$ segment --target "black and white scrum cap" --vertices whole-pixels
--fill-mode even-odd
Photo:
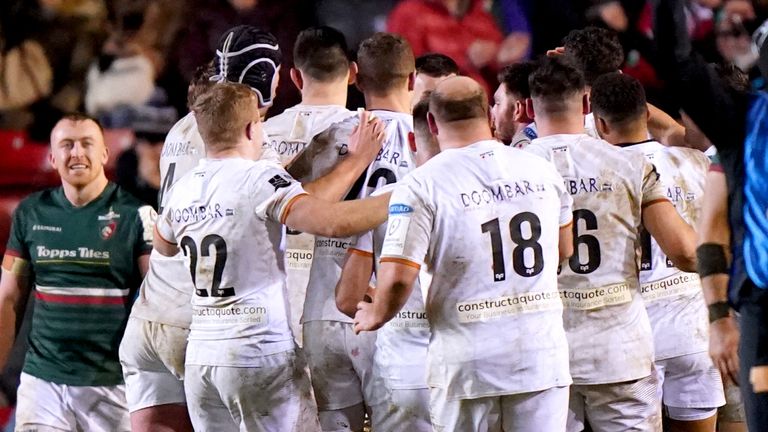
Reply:
[[[252,88],[258,95],[260,107],[272,106],[274,95],[272,94],[273,84],[278,75],[278,68],[281,62],[281,52],[276,38],[270,33],[248,25],[240,25],[229,30],[222,35],[217,46],[215,63],[216,73],[210,80],[220,82],[225,81],[245,84]]]

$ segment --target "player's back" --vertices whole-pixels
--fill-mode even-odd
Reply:
[[[413,199],[405,203],[396,202],[397,190],[391,202],[387,239],[383,247],[382,260],[407,256],[402,238],[412,223],[426,224],[431,237],[425,262],[434,276],[425,302],[432,335],[429,351],[429,384],[447,388],[448,397],[478,397],[531,391],[568,384],[567,349],[562,323],[562,306],[557,292],[558,236],[562,215],[570,220],[570,200],[564,192],[562,180],[552,166],[543,159],[503,145],[495,141],[482,141],[460,149],[444,150],[404,180],[397,188]],[[430,221],[412,219],[415,206],[424,207],[416,213],[430,215]]]
[[[654,331],[655,359],[662,359],[706,351],[708,347],[708,325],[700,281],[697,274],[682,272],[674,266],[647,231],[643,231],[641,237],[640,281],[641,290]],[[656,142],[651,141],[627,147],[626,151],[641,152],[657,168],[667,196],[679,213],[688,223],[695,225],[703,204],[705,181],[710,161],[705,154],[697,150],[675,147],[666,147]]]
[[[626,152],[603,141],[592,138],[585,134],[561,134],[536,139],[526,149],[550,160],[563,177],[566,189],[574,198],[574,253],[567,263],[563,263],[559,277],[561,295],[565,309],[564,318],[571,354],[571,373],[576,384],[594,384],[625,381],[644,377],[650,374],[653,348],[650,325],[639,290],[637,255],[643,206],[666,198],[658,180],[658,175],[642,154]]]
[[[191,322],[190,299],[192,290],[188,276],[188,269],[184,265],[181,255],[166,257],[153,250],[150,256],[150,265],[138,297],[132,309],[132,316],[152,321],[188,328]],[[168,133],[161,152],[160,165],[161,185],[159,199],[159,214],[161,214],[169,198],[168,192],[175,183],[188,172],[192,170],[205,155],[204,143],[197,129],[197,125],[193,114],[189,113],[175,124]]]
[[[308,146],[316,135],[326,130],[332,125],[354,116],[356,114],[342,106],[334,105],[309,105],[299,104],[286,110],[282,113],[267,120],[263,125],[269,139],[264,143],[276,151],[284,165],[288,164]]]
[[[194,283],[193,313],[187,364],[212,364],[245,367],[255,357],[293,349],[293,340],[287,321],[284,262],[281,249],[282,226],[267,214],[274,214],[274,195],[291,184],[281,167],[274,162],[239,159],[204,160],[174,186],[163,220],[172,227]]]

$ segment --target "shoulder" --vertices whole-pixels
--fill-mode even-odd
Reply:
[[[42,206],[48,206],[53,205],[53,195],[60,187],[55,188],[50,188],[35,192],[30,194],[20,201],[19,205],[17,207],[17,211],[26,211],[32,208],[38,208]]]

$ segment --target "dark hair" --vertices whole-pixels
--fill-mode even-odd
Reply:
[[[427,117],[429,110],[432,91],[425,91],[423,94],[421,99],[413,106],[412,111],[414,132],[425,135],[430,133]]]
[[[415,68],[418,73],[437,78],[459,73],[459,69],[457,64],[453,59],[446,55],[438,53],[428,53],[415,58]]]
[[[411,47],[405,39],[398,35],[387,33],[377,33],[361,43],[357,56],[357,61],[359,70],[357,80],[363,90],[380,94],[385,93],[407,82],[409,75],[415,71],[415,60]]]
[[[433,91],[430,95],[429,102],[429,111],[438,121],[447,123],[450,122],[480,118],[487,119],[488,99],[485,91],[478,85],[473,91],[458,98],[456,95],[444,94],[437,90]]]
[[[329,82],[345,76],[349,68],[348,48],[345,37],[340,31],[328,26],[321,26],[306,29],[300,32],[294,45],[293,54],[295,67],[313,79],[323,82]]]
[[[598,116],[615,125],[621,125],[646,115],[647,109],[645,92],[640,82],[636,78],[616,72],[598,77],[591,90],[590,99],[593,112]]]
[[[595,27],[587,27],[587,28],[571,31],[564,39],[565,56],[570,57],[583,73],[587,85],[591,86],[595,79],[601,75],[619,70],[624,61],[624,53],[617,34],[611,30]]]
[[[582,72],[566,58],[559,58],[545,57],[538,64],[536,68],[529,77],[529,84],[531,97],[543,104],[547,112],[552,113],[560,112],[568,108],[565,104],[567,97],[584,91],[585,83]]]
[[[189,83],[187,95],[187,107],[191,110],[195,103],[196,99],[212,85],[215,83],[211,81],[211,77],[216,74],[215,68],[212,61],[209,63],[198,67],[195,71],[191,81]]]
[[[532,72],[537,68],[534,62],[527,61],[506,66],[498,75],[499,82],[505,85],[507,93],[515,96],[519,99],[531,98],[529,82],[529,78]]]
[[[732,90],[739,92],[750,92],[751,87],[748,75],[735,65],[730,63],[724,64],[717,64],[713,66],[717,74],[724,83]]]
[[[104,131],[103,126],[100,121],[96,118],[84,113],[80,112],[71,112],[69,113],[64,113],[61,117],[57,122],[58,123],[64,120],[68,120],[72,122],[76,122],[91,121],[96,124],[102,133],[103,135]]]

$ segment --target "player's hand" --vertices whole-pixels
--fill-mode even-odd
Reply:
[[[467,54],[468,58],[472,64],[474,66],[479,69],[484,67],[493,61],[496,57],[499,49],[499,45],[493,41],[478,39],[473,42],[468,49]]]
[[[367,162],[372,162],[381,149],[385,136],[385,126],[382,121],[374,117],[372,113],[368,111],[361,111],[359,124],[354,129],[350,136],[349,145],[349,150],[350,156],[360,157]]]
[[[710,324],[709,352],[714,364],[720,372],[725,385],[730,382],[738,386],[739,364],[738,349],[740,334],[734,317],[729,316],[715,321]]]
[[[382,325],[375,317],[373,303],[362,301],[357,304],[357,310],[353,322],[353,328],[356,335],[363,331],[374,331],[380,328]]]
[[[528,52],[531,41],[530,34],[523,32],[512,32],[503,41],[497,55],[497,62],[501,65],[508,65],[522,60]]]
[[[608,27],[617,32],[622,32],[628,29],[628,19],[624,10],[620,2],[618,1],[612,1],[601,6],[598,12],[601,19]]]
[[[550,50],[547,50],[546,55],[548,57],[557,57],[561,56],[565,54],[565,48],[561,46]]]

